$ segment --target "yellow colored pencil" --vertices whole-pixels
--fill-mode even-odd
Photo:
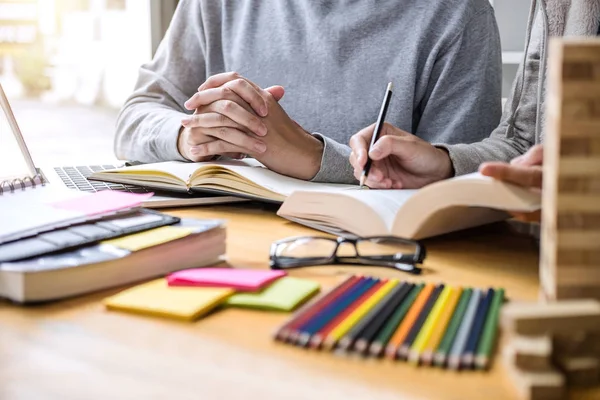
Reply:
[[[438,322],[443,311],[447,306],[448,299],[453,290],[451,286],[446,286],[443,290],[426,320],[410,350],[408,358],[409,362],[417,364],[424,349],[433,333],[434,329]]]
[[[437,322],[429,339],[426,344],[421,357],[421,361],[425,364],[432,364],[434,353],[437,349],[445,333],[450,320],[454,313],[455,309],[463,291],[462,287],[452,288],[451,292],[448,296],[447,302]]]
[[[368,299],[336,326],[329,334],[325,340],[323,346],[330,349],[357,323],[397,285],[399,281],[394,279],[389,281],[385,284]]]

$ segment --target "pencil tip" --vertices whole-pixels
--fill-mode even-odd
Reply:
[[[360,188],[363,189],[364,187],[365,182],[366,178],[365,174],[364,176],[363,174],[360,179]]]
[[[387,90],[391,91],[393,88],[393,84],[394,83],[390,82],[388,84]]]

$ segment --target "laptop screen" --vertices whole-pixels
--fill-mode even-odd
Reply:
[[[5,180],[22,179],[26,177],[34,177],[37,172],[34,164],[21,133],[5,93],[0,84],[0,106],[2,110],[0,113],[0,182]]]

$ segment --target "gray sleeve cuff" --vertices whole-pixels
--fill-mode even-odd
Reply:
[[[353,169],[349,161],[349,157],[351,152],[350,148],[322,135],[318,133],[313,133],[313,135],[324,143],[323,155],[321,161],[321,165],[319,171],[310,181],[318,182],[353,184],[357,183],[353,173]]]
[[[481,164],[479,156],[470,144],[456,144],[452,145],[444,144],[433,144],[435,147],[445,149],[448,153],[454,169],[454,176],[459,176],[475,172],[477,172],[480,164]]]
[[[173,161],[189,161],[180,154],[178,148],[178,143],[179,133],[182,126],[181,121],[186,114],[174,113],[174,115],[164,119],[163,123],[159,126],[155,128],[157,133],[155,140],[156,152],[162,159]]]

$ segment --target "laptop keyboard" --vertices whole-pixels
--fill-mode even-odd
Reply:
[[[55,171],[69,189],[75,189],[86,192],[96,192],[104,190],[113,190],[134,193],[146,193],[150,191],[145,188],[139,186],[127,185],[95,181],[90,181],[86,178],[95,172],[118,168],[113,165],[93,165],[91,166],[59,167],[54,168]]]

